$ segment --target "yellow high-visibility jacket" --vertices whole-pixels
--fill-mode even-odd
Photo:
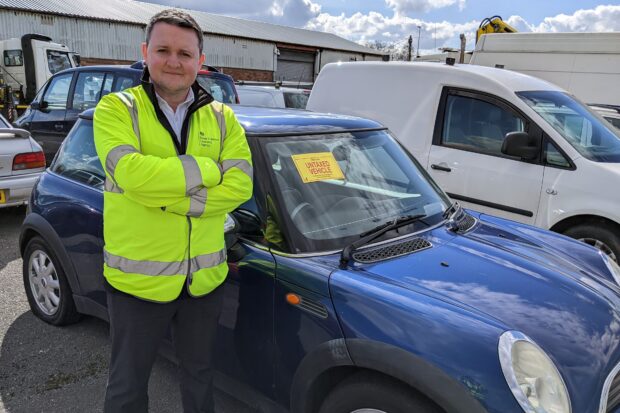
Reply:
[[[244,131],[230,108],[216,101],[196,83],[192,86],[195,98],[185,119],[180,144],[158,105],[152,85],[144,82],[140,86],[105,96],[97,106],[94,115],[94,136],[97,153],[106,172],[104,196],[104,275],[111,286],[118,290],[145,300],[168,302],[177,298],[186,284],[191,296],[201,296],[209,293],[224,281],[228,270],[223,228],[226,215],[252,196],[252,164],[250,151]]]

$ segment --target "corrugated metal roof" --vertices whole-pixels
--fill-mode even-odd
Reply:
[[[331,49],[378,55],[381,53],[330,33],[307,30],[207,13],[199,11],[187,10],[193,16],[204,31],[209,33],[287,43],[314,47]],[[94,2],[90,0],[0,0],[0,9],[20,10],[53,14],[92,19],[104,20],[146,25],[151,16],[169,6],[129,0],[109,0]]]

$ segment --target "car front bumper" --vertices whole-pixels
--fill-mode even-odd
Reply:
[[[22,205],[28,203],[32,190],[42,172],[37,172],[35,173],[15,176],[1,177],[0,180],[0,191],[4,191],[4,202],[0,204],[0,208]]]

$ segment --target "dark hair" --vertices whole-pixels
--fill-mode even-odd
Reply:
[[[187,28],[194,30],[198,38],[199,52],[202,53],[203,45],[203,34],[202,30],[195,20],[187,13],[183,11],[175,9],[165,9],[154,15],[150,20],[146,28],[146,42],[148,46],[150,39],[152,30],[156,23],[164,22],[178,27]]]

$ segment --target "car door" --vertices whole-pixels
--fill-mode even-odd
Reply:
[[[74,73],[71,72],[58,75],[54,77],[50,80],[37,109],[34,110],[34,114],[31,121],[30,130],[33,137],[42,147],[45,154],[47,164],[49,165],[65,137],[69,131],[66,127],[65,122],[66,110]]]
[[[219,326],[215,354],[215,367],[234,383],[233,388],[241,393],[261,394],[258,400],[272,400],[274,391],[274,310],[273,306],[275,274],[275,261],[261,229],[265,227],[263,208],[263,187],[256,178],[254,185],[254,195],[252,199],[239,207],[233,214],[238,223],[237,235],[239,240],[234,250],[228,250],[229,264],[229,272],[224,285],[225,295]],[[233,257],[240,252],[243,258],[237,262]],[[254,159],[255,170],[258,168]]]
[[[540,141],[543,132],[515,108],[499,98],[482,93],[451,88],[445,88],[442,94],[427,170],[440,187],[452,198],[462,203],[465,207],[530,224],[534,224],[538,209],[544,169],[539,159],[533,162],[520,160],[503,154],[501,150],[505,135],[510,132],[526,132]]]
[[[48,203],[57,205],[58,218],[50,221],[64,246],[78,275],[79,291],[73,292],[93,300],[105,307],[106,302],[102,275],[103,261],[103,218],[103,186],[105,175],[95,149],[92,121],[82,118],[68,136],[50,169],[48,184],[53,185],[58,189],[48,195]]]

